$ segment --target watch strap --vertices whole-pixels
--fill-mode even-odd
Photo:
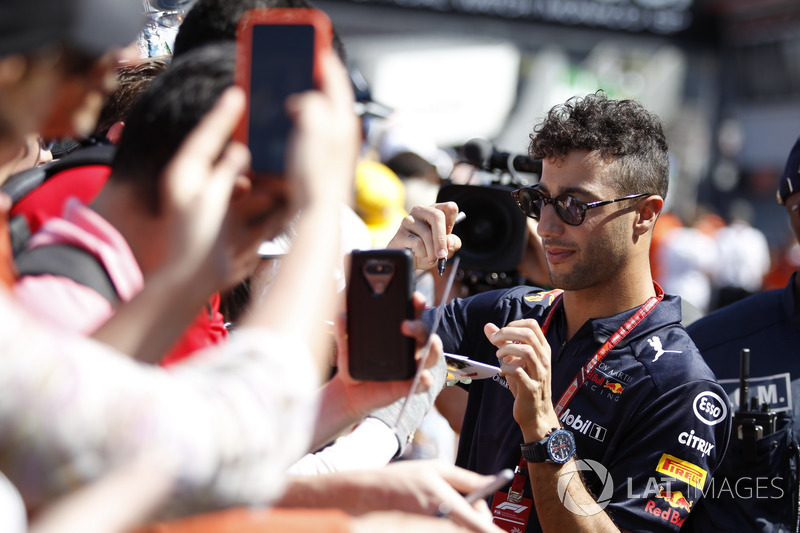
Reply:
[[[549,457],[547,453],[546,444],[549,438],[547,436],[543,441],[530,443],[526,443],[521,445],[522,456],[525,461],[528,462],[538,463],[545,462]]]

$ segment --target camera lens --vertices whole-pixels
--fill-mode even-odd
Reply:
[[[458,254],[461,258],[461,268],[501,272],[515,270],[521,261],[526,243],[527,224],[525,216],[519,208],[510,193],[512,188],[500,185],[479,186],[461,185],[449,185],[441,188],[437,197],[437,202],[454,201],[467,216],[466,220],[455,226],[454,232],[462,241],[462,247]]]
[[[393,267],[391,263],[385,262],[371,262],[366,265],[366,271],[368,274],[383,275],[389,275],[393,273]]]

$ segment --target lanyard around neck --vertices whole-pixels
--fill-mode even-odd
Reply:
[[[594,355],[579,371],[554,407],[555,411],[559,418],[578,390],[586,380],[588,376],[610,351],[630,333],[636,326],[642,322],[663,299],[665,291],[654,281],[654,287],[656,291],[656,295],[649,298],[614,334],[610,336]],[[556,310],[561,301],[562,295],[556,299],[542,326],[542,332],[546,335]]]

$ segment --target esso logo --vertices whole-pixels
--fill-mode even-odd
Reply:
[[[693,404],[694,415],[703,423],[710,426],[716,425],[724,420],[727,416],[727,404],[720,396],[713,392],[708,391],[698,394],[695,398]]]

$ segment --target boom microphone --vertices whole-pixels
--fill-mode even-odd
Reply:
[[[461,151],[463,156],[468,163],[485,170],[498,170],[504,172],[523,172],[528,173],[541,174],[542,170],[542,162],[538,159],[533,159],[524,155],[517,155],[495,150],[491,142],[487,140],[479,138],[474,138],[464,144]]]

